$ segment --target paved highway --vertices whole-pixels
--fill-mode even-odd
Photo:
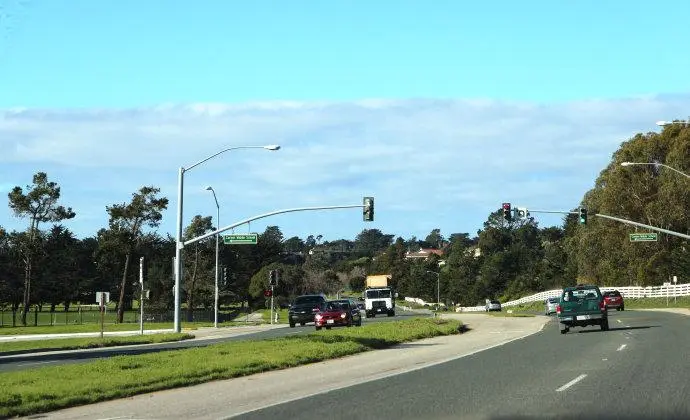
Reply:
[[[572,329],[569,334],[561,335],[555,322],[550,321],[542,331],[529,337],[459,359],[418,370],[320,394],[257,410],[237,417],[246,420],[269,418],[315,420],[345,418],[416,419],[485,418],[489,419],[544,418],[640,418],[651,419],[690,418],[690,367],[689,361],[690,337],[690,318],[679,314],[643,311],[611,312],[611,331],[603,332],[595,327]]]
[[[120,355],[134,355],[196,347],[200,347],[225,342],[243,340],[258,340],[276,338],[292,335],[299,335],[314,332],[314,326],[309,324],[303,327],[290,328],[286,325],[282,327],[244,335],[228,335],[234,332],[232,328],[221,328],[209,336],[199,339],[168,343],[112,347],[107,348],[20,354],[0,355],[0,372],[23,370],[39,367],[60,365],[70,363],[80,363],[92,361],[96,359]],[[387,317],[363,318],[363,323],[378,322],[385,322],[404,319],[417,316],[431,316],[426,313],[398,311],[395,317]]]

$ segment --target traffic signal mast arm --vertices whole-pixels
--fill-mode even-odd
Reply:
[[[344,209],[351,208],[364,208],[365,204],[359,204],[355,205],[328,206],[316,207],[303,207],[278,210],[252,217],[217,230],[213,231],[192,239],[188,240],[183,243],[183,247],[216,235],[225,231],[229,230],[256,220],[275,215],[293,212],[307,211],[324,210]]]

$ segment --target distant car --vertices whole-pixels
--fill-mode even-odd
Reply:
[[[362,317],[359,309],[354,301],[350,299],[341,299],[337,300],[326,302],[325,308],[314,316],[315,322],[315,330],[321,330],[323,326],[327,329],[338,326],[345,326],[350,327],[354,325],[358,326],[362,326]]]
[[[499,301],[497,300],[491,300],[487,299],[486,302],[485,306],[485,310],[486,312],[495,311],[501,311],[501,305]]]
[[[545,315],[549,315],[557,312],[557,308],[560,298],[558,297],[553,297],[551,298],[547,298],[545,302],[546,307],[545,308]]]
[[[288,318],[289,326],[293,329],[298,322],[303,326],[308,322],[315,322],[314,315],[326,307],[327,300],[323,295],[320,294],[316,295],[306,295],[298,296],[290,306],[288,313]]]
[[[615,309],[619,311],[624,311],[625,307],[623,297],[617,289],[612,291],[608,291],[603,293],[604,299],[605,304],[607,308]]]

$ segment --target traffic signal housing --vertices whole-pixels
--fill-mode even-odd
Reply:
[[[583,207],[582,206],[579,210],[579,223],[583,225],[585,225],[587,222],[587,209]]]
[[[276,270],[270,270],[269,275],[269,285],[272,286],[276,286],[278,281],[278,271]]]
[[[363,200],[363,220],[365,221],[369,221],[369,222],[374,220],[374,198],[372,197],[364,197]]]
[[[511,212],[511,204],[509,203],[503,203],[502,206],[503,212],[503,216],[504,220],[509,221],[511,221],[512,217]]]

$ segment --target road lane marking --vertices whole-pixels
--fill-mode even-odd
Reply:
[[[618,324],[619,323],[621,323],[623,322],[619,319],[617,319]]]
[[[618,351],[622,351],[627,345],[628,344],[623,344],[616,350]]]
[[[556,392],[561,392],[571,387],[580,381],[587,377],[587,374],[582,374],[577,377],[564,385],[557,389],[556,388]]]
[[[606,358],[602,358],[602,361],[606,361],[609,359]]]

